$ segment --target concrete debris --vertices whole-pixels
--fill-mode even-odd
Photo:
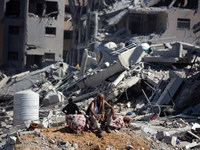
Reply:
[[[73,141],[65,141],[60,137],[46,137],[40,132],[46,128],[66,126],[66,117],[61,110],[67,103],[67,98],[72,98],[79,108],[81,113],[85,115],[89,104],[94,100],[99,93],[105,94],[105,100],[114,106],[115,112],[122,115],[126,126],[119,130],[115,130],[115,135],[120,133],[121,138],[125,139],[127,135],[132,136],[134,132],[152,142],[151,149],[158,148],[167,149],[169,145],[175,149],[178,147],[182,149],[198,148],[200,141],[200,124],[199,126],[200,114],[200,57],[199,28],[199,23],[194,21],[199,19],[200,12],[198,7],[200,7],[200,1],[193,2],[176,0],[115,0],[111,1],[103,0],[98,2],[96,1],[88,0],[86,5],[84,0],[81,2],[72,0],[68,1],[71,14],[69,18],[73,25],[73,35],[72,48],[68,52],[68,62],[52,62],[47,66],[41,69],[34,70],[30,70],[20,73],[13,74],[4,71],[0,72],[0,149],[7,149],[15,147],[21,143],[20,137],[29,134],[41,138],[40,141],[32,141],[24,140],[23,145],[38,145],[43,149],[79,149],[81,145]],[[45,1],[41,3],[37,3],[37,8],[28,13],[28,19],[52,16],[47,24],[53,25],[51,22],[61,16],[58,7],[58,2]],[[36,54],[36,46],[27,44],[26,47],[31,50],[25,52],[29,57],[39,55],[43,56],[44,50],[42,49]],[[19,92],[30,91],[35,93],[38,96],[36,100],[30,93],[26,96]],[[45,3],[45,8],[49,5],[50,14],[43,15],[43,3]],[[118,149],[113,145],[107,145],[106,150],[113,150]],[[174,23],[176,19],[178,31],[173,30]],[[50,33],[56,34],[56,30],[48,27]],[[125,149],[133,149],[135,145],[127,145]],[[18,98],[18,103],[14,95],[19,94],[23,97]],[[34,99],[30,105],[26,100]],[[15,12],[6,11],[8,16]],[[35,2],[30,0],[30,4],[36,6]],[[100,144],[93,149],[101,149]],[[91,146],[93,143],[88,142],[86,146]],[[189,19],[180,17],[189,15]],[[179,32],[174,36],[170,33],[174,32]],[[59,61],[63,53],[59,52]],[[11,58],[16,53],[9,53]],[[59,135],[66,131],[59,130]],[[9,29],[9,33],[17,31]],[[8,5],[13,2],[8,0]],[[35,15],[36,11],[41,15]],[[193,31],[190,30],[193,24]],[[30,42],[30,37],[26,39]],[[21,60],[25,65],[25,60]],[[86,10],[86,14],[82,13]],[[29,60],[26,62],[33,62]]]
[[[186,149],[189,149],[194,148],[198,146],[199,146],[199,144],[195,142],[191,143],[185,146]]]

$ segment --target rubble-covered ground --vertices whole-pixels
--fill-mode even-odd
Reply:
[[[114,149],[112,148],[119,149],[125,149],[131,146],[135,148],[132,149],[149,149],[154,147],[158,147],[152,142],[154,141],[148,140],[144,137],[140,137],[139,135],[135,134],[133,130],[126,128],[119,130],[117,130],[109,134],[110,133],[103,132],[104,136],[102,138],[98,138],[96,134],[97,131],[93,131],[89,130],[88,131],[84,131],[81,133],[76,134],[72,132],[72,130],[67,126],[62,126],[58,127],[53,127],[41,132],[31,134],[27,135],[24,135],[20,137],[21,143],[16,145],[16,149],[21,150],[25,149],[23,148],[30,149],[65,149],[63,148],[70,149]]]
[[[199,130],[200,126],[199,121],[200,108],[199,95],[199,65],[198,48],[189,49],[194,46],[184,43],[177,42],[172,45],[174,49],[183,53],[187,52],[187,55],[182,55],[175,59],[165,59],[155,53],[160,50],[152,45],[154,49],[153,54],[148,54],[143,50],[142,45],[135,46],[120,54],[109,58],[105,58],[101,66],[94,66],[86,65],[86,68],[75,68],[65,63],[57,63],[38,70],[25,72],[11,76],[3,74],[1,92],[1,112],[0,121],[1,149],[23,149],[28,146],[31,149],[115,149],[199,149],[199,144],[200,134]],[[121,114],[124,118],[128,118],[129,122],[120,130],[113,130],[112,134],[107,134],[104,130],[104,135],[101,139],[96,136],[96,131],[87,130],[77,134],[71,132],[66,124],[65,115],[61,110],[67,103],[67,99],[71,97],[84,115],[89,105],[100,92],[104,94],[106,99],[114,108],[116,113]],[[26,131],[29,126],[31,121],[38,123],[43,128],[48,128],[43,131]],[[36,110],[36,114],[33,119],[26,120],[26,116],[31,115],[32,110]],[[32,104],[23,103],[37,95]],[[163,61],[155,61],[154,54]],[[111,50],[106,48],[104,50],[108,52]],[[28,96],[24,99],[22,96],[24,95]],[[25,114],[17,115],[25,111]],[[94,59],[87,56],[89,60]],[[37,106],[36,109],[31,106]],[[127,61],[127,57],[131,58]]]

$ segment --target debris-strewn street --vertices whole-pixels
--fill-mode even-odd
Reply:
[[[4,33],[4,37],[13,43],[4,42],[4,52],[0,53],[3,61],[0,67],[0,149],[10,150],[14,149],[19,150],[53,150],[57,149],[68,150],[83,149],[114,150],[129,149],[139,150],[162,149],[171,150],[200,149],[200,37],[200,0],[111,0],[104,0],[100,1],[94,0],[66,0],[65,15],[64,14],[64,0],[42,1],[27,0],[23,2],[16,0],[1,1],[5,6],[5,15],[0,15],[0,32],[2,23],[1,16],[5,17],[5,29],[10,35]],[[73,25],[71,47],[63,57],[62,46],[63,28],[62,24],[64,19]],[[110,119],[108,132],[108,122],[103,122],[109,117],[106,116],[99,129],[92,121],[91,117],[96,117],[97,122],[101,122],[101,117],[109,110],[113,111]],[[77,105],[75,114],[67,114],[62,110],[70,101]],[[14,5],[23,7],[24,17],[21,22],[17,9],[11,11]],[[102,116],[95,116],[91,110],[96,109],[100,114],[100,97],[101,93],[103,111]],[[15,19],[19,19],[20,31],[13,23]],[[20,38],[15,35],[19,33],[24,36]],[[37,35],[45,33],[43,38]],[[102,135],[97,134],[103,129]],[[69,8],[71,14],[66,14]],[[36,31],[31,29],[40,28]],[[18,44],[14,43],[16,38]],[[0,42],[2,37],[0,33]]]

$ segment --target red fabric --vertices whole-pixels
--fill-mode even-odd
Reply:
[[[114,114],[116,115],[116,119],[111,121],[110,127],[117,129],[119,129],[123,127],[124,125],[123,116],[119,114]]]
[[[66,122],[69,126],[74,132],[79,133],[84,130],[84,129],[89,128],[89,123],[91,123],[87,120],[89,120],[89,116],[81,114],[70,114],[66,116]],[[111,121],[110,127],[117,129],[119,129],[123,127],[124,125],[123,116],[119,114],[116,114],[116,119]]]

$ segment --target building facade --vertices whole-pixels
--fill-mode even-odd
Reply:
[[[14,66],[17,70],[21,71],[25,70],[25,67],[29,68],[36,64],[39,67],[43,67],[58,61],[62,61],[63,55],[63,41],[64,19],[64,12],[65,0],[6,0],[5,4],[4,21],[4,34],[3,63],[8,64]]]

